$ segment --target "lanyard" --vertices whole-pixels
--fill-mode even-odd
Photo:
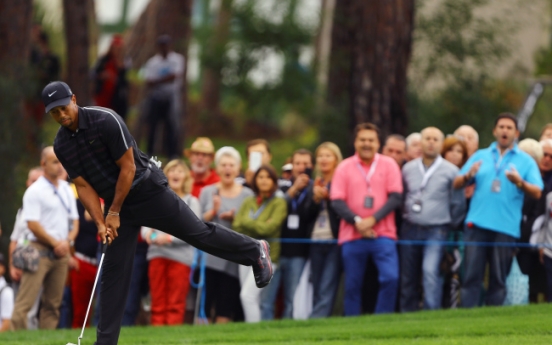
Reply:
[[[306,196],[307,192],[307,189],[306,186],[298,197],[291,200],[291,204],[293,213],[295,214],[297,210],[298,205],[300,205]]]
[[[273,196],[265,200],[255,213],[253,213],[253,210],[250,210],[250,218],[254,220],[256,220],[259,216],[264,210],[269,202],[273,199]]]
[[[70,197],[68,198],[69,202],[69,205],[67,205],[61,196],[58,192],[58,190],[52,182],[45,178],[46,181],[51,185],[54,190],[54,192],[58,197],[65,209],[66,209],[68,214],[71,214],[70,206]],[[65,193],[66,195],[67,197],[67,193]]]
[[[438,156],[435,161],[430,167],[427,171],[424,169],[423,163],[421,157],[418,161],[418,166],[423,176],[423,177],[420,188],[420,194],[425,188],[430,178],[435,172],[440,165],[444,159],[440,156]]]
[[[365,172],[363,168],[360,163],[361,162],[357,162],[357,167],[362,175],[365,179],[367,186],[368,191],[371,192],[371,179],[373,176],[375,172],[379,158],[380,157],[376,154],[373,161],[367,174]]]
[[[496,175],[497,179],[502,170],[504,170],[510,161],[511,157],[511,152],[513,152],[514,151],[510,150],[507,152],[502,156],[499,155],[497,151],[493,151],[493,156]],[[506,154],[508,159],[505,159],[506,157],[505,158]]]

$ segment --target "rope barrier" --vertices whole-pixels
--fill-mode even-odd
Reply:
[[[532,248],[536,249],[541,248],[552,248],[552,244],[546,244],[542,243],[538,244],[511,242],[474,242],[462,240],[460,241],[445,241],[429,240],[425,241],[419,240],[397,240],[395,244],[402,245],[427,245],[460,246],[475,246],[498,247],[527,248]],[[325,240],[317,240],[302,238],[271,238],[266,240],[270,242],[275,242],[295,244],[336,244],[339,242],[335,239]],[[363,240],[374,240],[367,238]]]
[[[189,277],[190,285],[198,290],[196,300],[196,306],[195,311],[196,313],[194,323],[197,324],[209,324],[207,316],[205,312],[205,303],[206,293],[204,288],[205,286],[205,278],[206,260],[206,256],[204,252],[196,249],[194,253],[194,258],[192,263],[190,275]],[[194,280],[195,271],[199,268],[199,281],[196,283]]]

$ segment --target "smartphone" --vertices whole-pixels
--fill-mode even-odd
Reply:
[[[259,169],[262,164],[262,153],[260,152],[250,152],[249,157],[249,169],[254,172],[255,172]]]
[[[312,178],[313,169],[311,168],[307,168],[304,170],[304,174],[308,175],[310,179],[311,178]]]

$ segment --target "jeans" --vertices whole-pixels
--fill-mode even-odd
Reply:
[[[300,280],[303,269],[306,263],[306,258],[302,257],[279,257],[279,264],[281,272],[281,281],[283,286],[284,298],[284,308],[282,318],[293,318],[293,304],[295,292]]]
[[[281,270],[278,263],[277,265],[273,264],[274,268],[274,272],[273,277],[269,285],[262,289],[260,293],[261,320],[273,320],[275,312],[275,304],[280,285],[281,279]]]
[[[549,303],[552,302],[552,259],[545,255],[544,256],[544,265],[546,273],[547,290],[547,300]]]
[[[313,309],[310,318],[316,318],[327,317],[331,315],[335,297],[339,282],[339,277],[341,269],[341,256],[340,247],[336,244],[312,244],[310,248],[311,274],[311,279],[313,287]]]
[[[486,305],[499,306],[503,305],[506,295],[506,279],[511,267],[514,252],[512,247],[484,246],[470,246],[468,242],[489,242],[514,243],[515,239],[508,235],[485,229],[474,226],[472,227],[466,226],[464,234],[465,248],[465,273],[461,291],[461,298],[462,306],[470,308],[478,306],[480,298],[481,287],[483,282],[486,264],[489,263],[489,285],[486,298]]]
[[[372,258],[378,270],[379,290],[375,313],[389,313],[394,312],[397,297],[397,293],[399,281],[399,267],[397,250],[395,240],[383,237],[375,239],[362,239],[349,242],[342,244],[342,250],[343,266],[345,273],[345,290],[344,307],[346,316],[351,316],[360,315],[361,311],[363,278],[368,259]]]
[[[443,289],[443,277],[440,271],[440,265],[444,254],[445,246],[441,244],[431,244],[422,245],[400,245],[400,275],[401,287],[400,308],[402,312],[406,312],[415,311],[419,309],[421,297],[419,291],[420,273],[422,273],[422,281],[424,300],[424,309],[439,309],[441,305]],[[421,226],[404,221],[401,232],[403,240],[422,241],[446,241],[449,225],[429,226]]]

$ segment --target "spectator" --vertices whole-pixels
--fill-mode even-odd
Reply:
[[[287,217],[282,226],[281,239],[307,239],[311,221],[308,217],[313,198],[308,196],[309,190],[312,185],[311,178],[313,163],[313,157],[311,152],[305,149],[300,149],[295,151],[292,157],[293,169],[292,167],[293,185],[285,192],[285,197],[287,204]],[[292,318],[293,314],[293,302],[296,290],[300,280],[308,255],[309,244],[299,243],[291,243],[283,242],[281,245],[281,252],[279,260],[279,266],[283,288],[284,298],[284,303],[283,318]],[[278,284],[271,284],[268,289],[278,289]]]
[[[517,250],[516,258],[522,273],[529,276],[529,301],[532,303],[537,303],[539,293],[546,295],[546,272],[539,260],[538,250],[532,248],[522,247]],[[529,243],[532,235],[533,229],[538,218],[544,219],[544,215],[546,208],[546,196],[550,188],[548,184],[544,183],[544,188],[540,199],[534,199],[525,195],[522,210],[521,234],[518,242],[523,243]],[[543,147],[540,143],[533,139],[524,139],[518,143],[519,149],[530,155],[538,165],[543,159]]]
[[[167,154],[170,159],[176,158],[177,139],[179,124],[181,90],[183,82],[184,64],[184,56],[171,50],[171,38],[167,35],[162,35],[157,38],[157,47],[158,53],[147,61],[144,68],[147,87],[147,105],[149,128],[148,144],[147,155],[152,156],[154,148],[155,138],[157,126],[160,121],[165,122],[165,131]]]
[[[542,141],[546,139],[552,139],[552,123],[547,123],[541,132],[540,139],[538,140]]]
[[[8,285],[3,275],[6,273],[6,268],[3,254],[0,253],[0,333],[10,330],[11,320],[13,310],[14,306],[14,292],[12,288]]]
[[[536,163],[530,156],[520,150],[515,142],[519,134],[516,117],[508,113],[498,115],[493,131],[496,141],[488,148],[477,151],[467,162],[454,182],[455,188],[460,188],[468,184],[475,183],[475,189],[466,219],[464,232],[466,269],[461,293],[462,305],[466,307],[478,306],[481,286],[487,262],[489,263],[489,285],[486,298],[487,305],[502,305],[506,295],[505,281],[512,262],[513,248],[502,246],[485,247],[469,245],[469,242],[485,242],[512,243],[519,237],[524,193],[533,198],[540,198],[543,185]]]
[[[186,300],[189,289],[189,279],[194,253],[194,248],[185,242],[161,231],[144,227],[141,233],[149,245],[147,256],[149,263],[149,280],[151,296],[151,324],[155,326],[182,324],[186,307]],[[171,160],[163,170],[167,177],[170,188],[184,201],[197,216],[201,218],[201,210],[199,200],[190,194],[193,181],[191,177],[190,171],[184,162],[180,160]]]
[[[406,140],[406,161],[408,161],[421,157],[422,154],[421,149],[421,134],[416,132],[415,133],[411,133],[405,140]]]
[[[464,165],[468,158],[467,146],[464,141],[455,136],[448,136],[443,142],[441,154],[443,158],[456,166],[460,168]]]
[[[314,240],[336,240],[338,236],[340,219],[331,205],[329,196],[333,175],[338,165],[342,160],[342,155],[338,146],[330,142],[326,142],[317,147],[315,154],[316,160],[316,171],[319,175],[314,182],[312,195],[313,199],[313,221],[309,229],[310,238]],[[341,267],[341,252],[339,246],[333,243],[316,243],[310,245],[311,278],[313,289],[313,305],[310,317],[315,318],[327,317],[331,315],[335,297],[340,279]]]
[[[552,192],[548,186],[545,198],[545,211],[544,215],[545,219],[543,228],[538,239],[539,244],[546,245],[543,247],[539,248],[539,255],[540,263],[544,266],[546,274],[546,296],[548,303],[552,302],[552,231]],[[544,141],[549,141],[552,139],[544,139]],[[530,285],[531,283],[531,274],[530,276]]]
[[[291,157],[287,158],[284,165],[282,166],[281,171],[281,175],[279,179],[278,180],[278,185],[280,190],[284,193],[291,187],[293,183],[292,180],[293,176],[292,175],[293,166]]]
[[[401,168],[404,164],[406,159],[406,142],[405,138],[401,135],[397,134],[390,134],[387,138],[384,146],[382,150],[382,154],[389,157],[393,158]]]
[[[220,179],[215,170],[211,168],[215,152],[213,143],[209,138],[203,137],[198,137],[192,144],[190,149],[186,149],[184,152],[185,156],[188,157],[190,162],[193,180],[192,195],[198,198],[202,189],[206,186],[211,185],[220,181]]]
[[[18,245],[22,246],[28,244],[28,236],[32,233],[28,228],[27,223],[23,218],[22,208],[20,208],[17,213],[14,228],[10,237],[9,254],[9,270],[10,276],[14,290],[14,294],[17,295],[23,271],[20,269],[13,266],[13,253]],[[27,329],[31,329],[33,330],[38,328],[38,316],[37,318],[41,292],[40,292],[36,299],[27,316]],[[27,188],[35,182],[39,177],[43,175],[43,170],[40,166],[30,169],[26,183]]]
[[[239,174],[241,166],[241,157],[238,151],[232,147],[225,146],[218,150],[215,156],[215,165],[221,181],[202,189],[199,199],[204,221],[217,223],[230,228],[236,212],[241,206],[245,199],[254,194],[250,189],[235,181]],[[249,267],[236,264],[208,254],[206,262],[206,277],[205,281],[206,293],[205,311],[209,313],[213,304],[215,312],[214,318],[216,323],[226,323],[241,318],[240,297],[240,283],[244,284],[247,271],[252,271]],[[260,319],[258,304],[248,304],[243,302],[244,312],[246,321],[253,322]]]
[[[476,130],[472,127],[468,125],[463,125],[455,130],[454,135],[464,140],[467,148],[468,154],[468,158],[472,156],[479,148],[479,136]]]
[[[270,165],[261,165],[254,175],[252,187],[255,195],[245,199],[233,222],[233,230],[242,233],[257,239],[268,239],[280,237],[282,223],[287,215],[287,206],[285,200],[275,196],[278,190],[277,177],[276,173]],[[274,316],[274,306],[281,278],[281,273],[278,262],[280,251],[280,242],[272,242],[270,254],[275,272],[270,285],[262,289],[258,289],[255,285],[253,274],[248,271],[243,282],[240,294],[247,321],[271,320]],[[257,305],[260,305],[260,319],[258,315]],[[249,315],[254,316],[248,319]]]
[[[129,66],[129,62],[125,60],[124,43],[123,38],[120,34],[115,34],[112,39],[108,52],[100,58],[93,70],[94,88],[94,100],[97,106],[105,107],[112,109],[125,120],[128,109],[128,100],[129,86],[126,74]],[[55,80],[58,78],[47,81]]]
[[[359,315],[361,310],[361,292],[365,269],[368,259],[372,258],[378,270],[379,290],[375,313],[388,313],[395,311],[399,275],[398,258],[395,240],[397,239],[394,218],[394,210],[401,204],[403,188],[400,170],[395,160],[377,153],[379,149],[378,128],[370,123],[358,124],[355,130],[355,155],[344,160],[337,168],[332,181],[331,198],[333,207],[342,218],[338,240],[342,247],[342,256],[345,274],[345,316]]]
[[[429,127],[421,131],[422,139],[422,157],[409,162],[402,168],[405,196],[403,228],[401,232],[401,239],[408,241],[446,241],[449,230],[461,223],[465,215],[466,205],[463,190],[453,190],[453,182],[460,169],[440,156],[445,135],[436,127]],[[400,308],[402,312],[416,311],[419,307],[421,298],[418,287],[421,272],[424,309],[439,309],[441,305],[443,288],[443,278],[440,268],[445,248],[443,244],[434,243],[423,245],[404,245],[400,246],[401,288]]]
[[[272,156],[270,148],[270,144],[264,139],[256,139],[248,142],[246,146],[246,156],[248,159],[248,164],[247,169],[245,172],[245,182],[248,187],[252,186],[253,181],[253,177],[257,169],[262,165],[270,165],[272,158]],[[260,161],[255,156],[256,154],[260,155]]]
[[[43,291],[39,317],[39,329],[55,329],[58,323],[60,305],[62,300],[64,283],[67,277],[69,247],[69,243],[74,240],[78,232],[78,215],[76,207],[76,202],[71,190],[66,182],[58,179],[61,169],[61,165],[53,151],[53,147],[49,146],[42,151],[41,164],[45,174],[28,188],[23,197],[23,219],[28,222],[28,227],[32,233],[29,237],[30,245],[36,248],[40,254],[38,268],[36,272],[24,271],[22,275],[20,288],[16,298],[15,306],[12,318],[12,325],[15,330],[27,328],[27,315],[37,296],[42,285]]]

